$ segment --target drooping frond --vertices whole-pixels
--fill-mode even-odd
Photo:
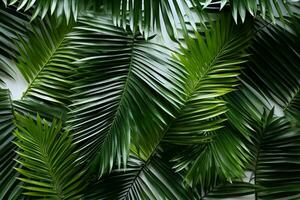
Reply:
[[[183,171],[182,173],[186,174],[186,181],[197,187],[204,193],[208,192],[211,188],[215,186],[217,180],[221,181],[232,181],[243,177],[246,168],[249,161],[249,151],[242,140],[250,135],[242,135],[228,123],[225,123],[226,127],[215,132],[211,142],[204,143],[201,145],[195,145],[191,147],[185,148],[177,153],[177,154],[172,160],[174,163],[174,167],[178,173],[178,171]]]
[[[229,5],[230,9],[231,9],[233,18],[237,23],[239,18],[244,22],[248,13],[255,17],[259,15],[264,19],[270,20],[274,23],[276,22],[276,18],[279,18],[281,22],[285,21],[284,17],[291,16],[295,7],[299,2],[298,0],[294,1],[276,0],[218,0],[220,1],[205,0],[205,4],[207,8],[218,9],[224,9],[225,5]]]
[[[297,172],[299,171],[300,164],[300,150],[299,152],[300,137],[299,130],[293,130],[288,122],[283,118],[279,118],[273,117],[273,110],[269,113],[264,113],[261,119],[259,126],[255,127],[255,133],[252,138],[253,144],[250,149],[252,154],[252,163],[250,164],[250,168],[253,172],[254,183],[264,188],[256,191],[256,195],[260,198],[269,199],[295,197],[295,195],[299,196],[300,177]]]
[[[30,9],[33,9],[32,18],[32,20],[36,18],[39,14],[40,15],[42,19],[49,13],[56,16],[57,17],[64,17],[67,23],[71,20],[70,19],[76,20],[79,13],[87,5],[89,0],[84,1],[78,0],[46,0],[42,1],[38,0],[39,1],[33,0],[3,0],[5,5],[16,5],[18,10],[22,10],[26,11]]]
[[[87,18],[79,19],[82,23],[82,29],[96,31],[95,37],[89,41],[91,44],[89,50],[94,52],[94,56],[90,56],[81,60],[78,70],[79,75],[77,83],[78,87],[73,88],[76,94],[73,95],[74,103],[71,108],[70,114],[71,118],[69,121],[74,132],[74,140],[83,156],[84,160],[93,160],[97,167],[99,176],[111,169],[116,160],[119,166],[121,162],[125,163],[128,155],[131,134],[129,133],[134,126],[147,127],[149,131],[144,133],[150,139],[153,135],[151,129],[143,119],[147,119],[157,124],[163,124],[166,116],[172,115],[174,108],[178,107],[181,100],[182,85],[184,77],[184,71],[179,64],[174,61],[171,57],[171,51],[164,47],[150,42],[147,43],[142,37],[126,33],[120,28],[114,26],[112,21],[101,18]]]
[[[115,25],[123,26],[125,28],[129,22],[132,31],[144,33],[145,37],[148,38],[152,31],[166,31],[172,39],[178,38],[178,29],[183,29],[186,33],[186,23],[189,23],[196,30],[196,22],[205,23],[206,15],[202,10],[202,6],[198,0],[154,0],[150,1],[138,0],[106,0],[102,1],[92,0],[46,0],[42,1],[18,0],[5,0],[5,5],[17,5],[17,9],[23,9],[27,10],[33,8],[33,14],[32,19],[36,18],[39,14],[43,18],[49,13],[55,15],[59,18],[64,17],[68,23],[72,18],[76,21],[81,11],[95,9],[112,17]]]
[[[76,161],[76,155],[74,155],[74,147],[70,136],[68,132],[62,130],[62,124],[60,121],[54,120],[50,123],[37,116],[36,121],[29,117],[17,115],[17,129],[14,133],[18,140],[14,142],[19,148],[17,152],[20,158],[16,161],[22,165],[16,169],[21,175],[18,179],[25,183],[22,187],[25,189],[24,194],[26,195],[50,199],[78,199],[82,196],[80,194],[84,188],[83,180],[84,170],[82,172]]]
[[[145,34],[146,38],[148,37],[149,33],[162,30],[167,32],[172,39],[176,39],[178,36],[178,29],[180,29],[187,34],[187,24],[191,25],[196,30],[196,22],[204,23],[207,18],[205,14],[202,9],[203,7],[198,0],[154,0],[150,1],[138,0],[114,0],[112,1],[103,1],[104,10],[113,16],[114,22],[124,27],[126,26],[127,21],[129,21],[131,28],[135,33],[138,29],[140,32]]]

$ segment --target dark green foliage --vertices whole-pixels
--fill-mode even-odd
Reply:
[[[234,198],[238,199],[246,195],[256,199],[300,199],[300,67],[299,25],[300,13],[299,1],[249,0],[223,0],[219,1],[205,0],[86,0],[1,0],[0,7],[0,80],[10,83],[11,79],[19,80],[21,75],[27,83],[20,99],[12,100],[9,89],[0,89],[0,199],[98,199],[128,199],[138,200]],[[10,91],[14,94],[20,83],[16,83]]]

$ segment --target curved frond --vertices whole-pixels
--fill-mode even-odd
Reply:
[[[233,91],[238,81],[237,77],[239,74],[240,64],[246,61],[246,55],[243,50],[248,46],[248,42],[251,34],[248,29],[242,26],[237,29],[234,28],[234,24],[230,18],[224,16],[214,24],[211,29],[205,33],[205,38],[197,34],[196,40],[190,39],[187,42],[187,48],[182,47],[183,54],[178,56],[180,60],[187,70],[188,74],[185,84],[185,88],[184,101],[172,120],[170,120],[166,126],[156,128],[162,131],[154,144],[149,145],[149,141],[140,139],[135,145],[141,157],[147,158],[152,156],[161,142],[165,142],[183,145],[194,145],[194,151],[197,158],[192,159],[187,163],[178,166],[178,170],[184,169],[188,165],[190,165],[187,177],[189,182],[195,184],[202,181],[204,172],[202,164],[205,164],[203,156],[212,162],[211,156],[222,152],[224,147],[221,140],[231,141],[230,136],[226,131],[220,135],[213,133],[223,127],[224,115],[227,110],[225,101],[219,98],[229,92]],[[222,161],[228,164],[228,169],[235,164],[241,163],[232,163],[233,159],[229,153],[227,158]],[[230,177],[227,172],[226,167],[222,166],[224,175]],[[234,148],[236,140],[232,140],[232,142],[227,144]],[[240,175],[242,171],[240,166],[236,165]],[[206,170],[211,170],[207,162],[207,166]],[[214,137],[223,137],[219,140]],[[224,161],[227,159],[231,160],[230,162]],[[208,145],[204,144],[208,141]],[[218,149],[214,149],[217,145]],[[240,159],[244,159],[242,155]],[[209,146],[212,148],[205,148]]]
[[[70,93],[69,88],[71,88],[69,78],[74,68],[71,62],[77,59],[77,53],[76,48],[71,43],[71,36],[67,35],[71,28],[63,24],[59,24],[53,19],[48,18],[44,22],[40,21],[32,26],[28,34],[29,36],[29,40],[22,40],[19,44],[19,51],[21,55],[18,58],[17,66],[20,71],[28,83],[27,90],[23,93],[22,100],[30,100],[40,102],[45,102],[58,105],[63,107],[69,103],[68,96]]]
[[[288,121],[283,117],[278,117],[274,116],[274,108],[270,109],[271,105],[264,96],[261,96],[258,92],[246,85],[243,89],[235,93],[228,95],[226,99],[229,103],[230,107],[229,123],[230,123],[251,138],[244,138],[244,142],[249,152],[250,158],[251,158],[247,168],[252,172],[250,182],[255,185],[255,197],[262,199],[279,199],[286,198],[290,199],[299,197],[299,184],[300,178],[297,172],[299,169],[299,144],[300,140],[299,129],[294,129]]]
[[[291,25],[295,33],[293,34],[278,26],[268,26],[263,23],[259,24],[256,36],[253,41],[253,43],[249,51],[252,55],[244,73],[248,80],[245,79],[248,83],[258,91],[260,91],[270,99],[277,105],[281,107],[283,113],[299,119],[300,107],[300,70],[299,66],[300,58],[300,42],[299,37],[300,31],[299,20]],[[270,51],[270,49],[274,49],[274,51]]]
[[[294,197],[297,195],[299,196],[300,177],[298,172],[300,167],[300,150],[299,152],[300,137],[299,130],[293,130],[288,122],[283,118],[279,118],[273,117],[273,110],[269,113],[265,112],[260,122],[259,126],[255,127],[256,134],[252,136],[253,145],[250,147],[253,161],[250,166],[250,168],[253,172],[254,183],[264,188],[256,191],[256,195],[260,198],[268,199],[273,198],[271,199]]]
[[[15,73],[14,70],[14,62],[18,54],[18,49],[16,43],[19,36],[24,36],[26,31],[26,26],[28,23],[28,17],[27,17],[21,13],[17,12],[14,8],[4,8],[0,2],[0,17],[1,15],[0,22],[1,29],[0,36],[0,75],[2,79],[3,76],[8,76],[12,78]],[[0,81],[1,83],[1,78]]]
[[[0,148],[0,199],[19,199],[22,191],[20,181],[16,179],[18,174],[13,168],[19,165],[13,160],[17,157],[15,151],[15,145],[12,143],[15,139],[13,132],[15,130],[13,109],[12,106],[9,91],[5,89],[0,89]]]
[[[196,22],[205,23],[204,18],[206,18],[206,14],[202,11],[202,6],[198,0],[154,0],[150,1],[132,0],[118,0],[108,1],[86,0],[46,0],[42,1],[18,0],[7,0],[6,4],[11,5],[17,5],[18,10],[23,9],[27,10],[33,8],[33,14],[32,19],[36,18],[39,14],[43,19],[47,13],[51,13],[51,15],[55,15],[60,18],[63,17],[68,22],[73,19],[76,21],[82,10],[95,9],[112,17],[115,25],[126,27],[129,21],[131,29],[134,33],[139,32],[143,33],[147,39],[151,33],[157,30],[167,32],[172,39],[176,39],[179,33],[177,29],[181,29],[187,33],[186,23],[190,24],[196,30]]]
[[[74,102],[70,114],[71,118],[69,121],[74,132],[74,142],[79,145],[79,151],[82,151],[83,159],[92,160],[98,166],[98,174],[101,175],[111,169],[116,160],[119,166],[121,162],[125,163],[128,155],[132,126],[144,126],[148,122],[139,120],[147,119],[159,124],[164,123],[164,119],[166,115],[171,115],[173,107],[177,107],[180,102],[180,93],[184,76],[184,72],[180,65],[173,60],[170,55],[171,51],[164,47],[150,42],[147,43],[142,37],[126,33],[120,28],[114,26],[111,20],[106,20],[99,18],[84,18],[80,21],[88,27],[81,27],[87,30],[99,30],[95,37],[91,42],[90,50],[94,52],[94,55],[83,59],[79,62],[78,72],[80,76],[76,82],[78,86],[74,88],[75,94],[73,96]],[[147,131],[144,135],[153,136],[151,131]],[[94,27],[89,28],[90,24]]]
[[[57,199],[78,199],[82,196],[80,194],[84,188],[83,185],[83,177],[84,173],[76,163],[76,157],[73,153],[74,147],[73,149],[72,141],[68,132],[62,130],[62,123],[59,121],[53,120],[51,124],[37,116],[36,121],[29,117],[17,115],[17,129],[14,133],[18,140],[14,142],[19,148],[17,151],[19,157],[17,161],[22,166],[15,169],[22,175],[18,179],[25,183],[22,187],[27,191],[23,191],[25,195],[33,196],[43,198],[43,197]]]

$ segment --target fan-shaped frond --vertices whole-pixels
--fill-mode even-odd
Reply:
[[[83,189],[83,177],[84,173],[76,163],[76,155],[74,155],[72,141],[68,132],[62,130],[62,123],[54,119],[51,124],[37,116],[36,121],[29,117],[17,115],[17,129],[14,133],[18,140],[14,142],[19,148],[17,152],[20,158],[16,161],[22,165],[15,169],[22,175],[18,179],[24,182],[25,195],[34,196],[42,198],[55,199],[78,199],[82,196],[80,194]]]
[[[181,102],[180,93],[184,77],[184,72],[180,65],[173,60],[170,55],[171,51],[166,48],[159,45],[147,42],[140,36],[127,34],[124,30],[113,25],[112,21],[99,18],[84,18],[79,20],[84,24],[82,28],[88,30],[98,30],[97,36],[89,41],[91,44],[89,50],[94,52],[94,55],[83,59],[79,63],[78,73],[80,74],[76,83],[79,86],[74,88],[76,94],[73,95],[74,103],[72,106],[70,124],[75,133],[74,136],[75,143],[78,144],[84,159],[94,160],[98,168],[99,176],[111,169],[115,161],[118,163],[125,162],[128,155],[130,141],[131,129],[135,126],[143,126],[148,123],[142,119],[150,120],[157,124],[164,123],[165,116],[172,115],[174,108]],[[144,133],[148,138],[155,137],[151,131],[151,127],[147,127],[149,131]],[[87,27],[93,24],[91,28]]]
[[[121,169],[119,170],[113,170],[112,173],[96,183],[92,183],[90,189],[86,193],[85,199],[93,200],[99,199],[108,200],[112,199],[119,200],[136,200],[143,199],[147,200],[158,199],[179,199],[183,200],[192,198],[192,194],[188,194],[181,183],[182,181],[181,177],[175,174],[172,170],[169,163],[166,162],[158,157],[154,157],[146,163],[137,157],[132,155],[128,160],[126,170]]]

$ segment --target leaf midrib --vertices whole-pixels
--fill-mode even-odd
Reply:
[[[225,47],[232,42],[234,39],[234,37],[233,37],[229,40],[221,47],[216,55],[209,64],[206,71],[204,72],[202,76],[200,76],[195,84],[194,84],[192,89],[187,95],[184,102],[183,103],[180,107],[180,110],[174,118],[172,119],[159,140],[157,144],[150,155],[148,157],[146,161],[146,165],[147,164],[151,157],[155,155],[156,151],[156,150],[174,122],[176,121],[184,109],[185,108],[195,92],[197,91],[197,89],[199,86],[204,77],[208,75],[215,63],[218,58],[223,50],[227,48]]]
[[[112,130],[115,125],[116,121],[116,120],[120,114],[120,108],[122,107],[122,103],[124,98],[124,94],[126,93],[127,89],[131,74],[132,70],[133,60],[133,54],[135,42],[135,38],[133,35],[131,46],[130,60],[129,64],[128,73],[125,81],[124,86],[121,92],[122,93],[120,99],[118,106],[116,109],[116,112],[113,119],[112,120],[111,125],[108,131],[98,152],[101,152],[104,145],[107,141],[107,140],[112,133]]]
[[[284,112],[288,112],[288,110],[289,110],[292,103],[296,98],[299,94],[300,96],[300,84],[296,91],[292,96],[291,98],[285,106],[284,106],[283,110]]]
[[[68,33],[65,33],[62,38],[53,50],[46,61],[42,64],[42,66],[39,71],[38,71],[34,77],[30,82],[28,85],[27,89],[26,90],[23,94],[21,98],[21,100],[25,100],[23,99],[25,98],[32,87],[32,86],[35,81],[46,67],[50,62],[51,62],[52,58],[61,46],[64,41],[65,40]]]

